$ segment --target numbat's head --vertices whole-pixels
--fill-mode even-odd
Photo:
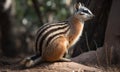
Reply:
[[[82,21],[85,21],[90,19],[93,18],[94,15],[92,13],[89,9],[82,5],[80,4],[82,3],[77,3],[75,6],[75,10],[76,10],[74,14],[75,14],[76,17]]]

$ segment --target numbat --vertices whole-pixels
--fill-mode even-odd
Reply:
[[[64,21],[60,22],[53,23],[47,24],[45,24],[39,28],[37,33],[36,36],[35,46],[36,48],[36,54],[33,56],[25,58],[25,59],[20,63],[26,67],[30,67],[33,66],[38,63],[44,61],[54,62],[55,61],[70,61],[70,59],[63,58],[65,53],[67,53],[69,48],[75,44],[79,39],[79,38],[82,34],[84,25],[84,22],[90,19],[94,16],[91,11],[87,8],[81,5],[81,3],[77,3],[75,6],[75,10],[73,15],[71,17]]]

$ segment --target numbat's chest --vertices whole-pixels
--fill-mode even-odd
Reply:
[[[85,24],[81,22],[76,19],[74,20],[73,20],[70,32],[69,37],[69,42],[70,46],[74,45],[79,39],[82,34],[83,29],[84,25]]]
[[[70,46],[74,45],[79,39],[82,34],[83,28],[83,26],[81,26],[81,28],[80,26],[78,30],[75,30],[71,33],[73,34],[70,34],[69,38],[69,42]]]

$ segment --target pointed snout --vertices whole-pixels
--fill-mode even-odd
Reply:
[[[92,14],[91,16],[90,14],[90,19],[94,18],[96,16]]]
[[[92,14],[91,17],[92,18],[94,18],[96,16]]]

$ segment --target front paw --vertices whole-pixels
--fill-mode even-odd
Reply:
[[[20,65],[25,67],[28,68],[33,66],[34,65],[34,61],[28,58],[24,59],[20,62]]]

